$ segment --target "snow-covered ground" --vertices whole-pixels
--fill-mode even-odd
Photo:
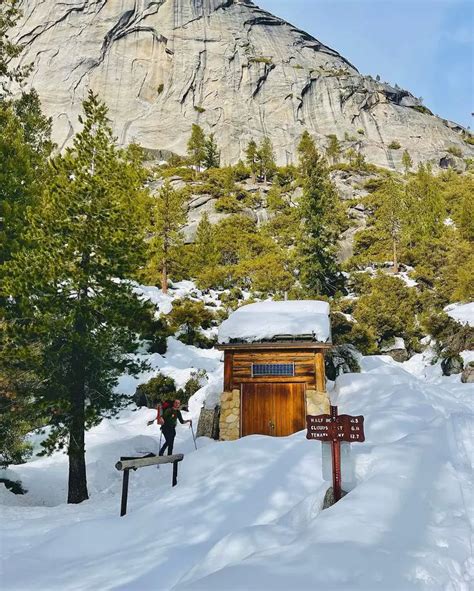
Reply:
[[[321,511],[329,471],[327,448],[314,441],[306,441],[304,431],[288,438],[248,437],[235,442],[218,443],[201,437],[196,452],[189,428],[179,425],[175,449],[185,454],[176,488],[171,488],[171,466],[150,467],[130,474],[129,515],[119,518],[121,474],[113,468],[119,456],[158,451],[161,434],[156,424],[146,427],[156,412],[145,409],[123,411],[118,419],[106,420],[88,433],[86,438],[90,500],[77,506],[66,505],[67,457],[59,453],[8,469],[6,476],[21,481],[28,494],[15,496],[0,483],[0,587],[2,591],[186,591],[250,591],[320,589],[328,591],[471,591],[474,587],[473,529],[474,525],[474,419],[473,408],[474,384],[461,384],[459,375],[444,378],[429,349],[401,365],[385,355],[362,358],[362,373],[341,375],[330,392],[341,413],[365,415],[366,443],[344,447],[346,496],[332,508]],[[181,388],[195,369],[206,369],[208,382],[190,401],[190,415],[196,420],[203,403],[213,407],[222,386],[221,354],[214,350],[200,350],[170,338],[166,355],[141,353],[152,368],[137,379],[124,376],[117,389],[132,395],[137,385],[160,371],[173,377]],[[167,297],[152,288],[139,288],[167,314],[174,298],[195,293],[192,283],[183,282]],[[208,300],[218,306],[215,293]]]
[[[462,324],[466,324],[474,328],[474,302],[470,302],[465,304],[453,304],[446,307],[445,310],[449,316],[458,322]]]
[[[472,400],[474,388],[449,379],[419,377],[385,356],[363,358],[363,373],[340,376],[332,393],[342,412],[366,415],[366,443],[352,446],[351,457],[355,478],[348,496],[323,513],[320,508],[328,483],[322,479],[322,444],[305,440],[304,432],[282,439],[253,436],[229,444],[200,439],[196,453],[188,428],[179,428],[176,449],[185,453],[177,488],[170,488],[170,466],[143,469],[131,475],[129,515],[119,518],[121,475],[113,468],[118,456],[158,450],[159,432],[156,426],[146,427],[147,420],[155,415],[152,410],[125,411],[119,420],[107,420],[87,435],[90,500],[78,506],[65,505],[67,463],[64,454],[33,461],[9,470],[10,477],[21,479],[29,493],[19,497],[0,487],[1,516],[0,537],[2,560],[1,587],[3,591],[130,590],[198,590],[213,591],[323,588],[327,590],[394,591],[470,591],[474,582],[474,562],[472,554],[474,516],[472,463],[474,450]]]

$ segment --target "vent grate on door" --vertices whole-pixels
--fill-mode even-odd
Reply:
[[[252,364],[252,377],[273,376],[295,376],[295,363],[290,363],[288,364]]]

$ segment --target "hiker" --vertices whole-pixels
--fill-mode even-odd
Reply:
[[[168,455],[172,455],[173,451],[174,440],[176,435],[176,426],[178,419],[181,424],[192,424],[191,420],[184,421],[180,410],[181,403],[180,400],[175,400],[172,406],[164,411],[161,420],[161,430],[165,440],[165,442],[159,452],[160,456],[164,455],[166,448],[168,449]]]

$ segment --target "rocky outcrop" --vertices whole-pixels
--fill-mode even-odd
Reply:
[[[430,160],[438,164],[450,149],[472,157],[474,149],[463,141],[460,127],[433,116],[408,92],[360,75],[349,61],[308,34],[261,9],[249,0],[90,0],[22,0],[24,17],[15,37],[26,46],[21,61],[35,64],[31,81],[40,94],[46,112],[54,120],[54,138],[60,147],[67,145],[78,126],[77,117],[87,90],[92,87],[107,102],[115,133],[122,144],[135,141],[158,153],[184,153],[192,123],[199,123],[209,132],[214,132],[222,149],[223,162],[234,163],[242,156],[245,146],[252,137],[258,140],[266,134],[272,137],[279,164],[294,162],[298,137],[306,129],[316,137],[321,147],[325,146],[328,134],[336,134],[344,148],[354,147],[364,153],[370,162],[399,169],[404,148],[409,151],[414,161]]]

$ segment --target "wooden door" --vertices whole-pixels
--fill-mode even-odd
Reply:
[[[304,384],[296,383],[250,383],[242,385],[242,394],[241,409],[242,423],[241,436],[258,434],[282,437],[290,435],[305,428],[305,419]]]
[[[273,401],[271,384],[258,383],[260,384],[247,384],[243,385],[241,405],[242,421],[242,436],[253,434],[272,435],[272,431],[271,420],[273,412]]]

